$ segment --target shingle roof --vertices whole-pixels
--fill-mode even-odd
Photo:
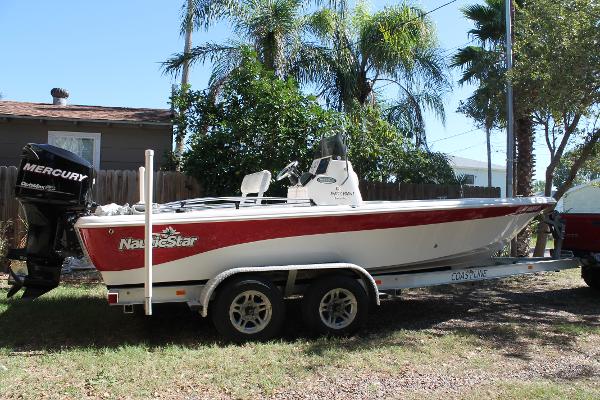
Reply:
[[[42,103],[37,103],[10,101],[0,101],[0,117],[11,117],[41,119],[71,120],[92,121],[105,121],[133,123],[171,124],[171,110],[165,109],[135,108],[112,107],[81,105],[68,105],[64,106]]]

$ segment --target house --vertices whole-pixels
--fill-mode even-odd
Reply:
[[[461,176],[465,179],[465,183],[469,185],[480,186],[488,186],[488,177],[487,173],[488,169],[487,162],[480,161],[461,157],[451,156],[449,158],[449,162],[457,176]],[[492,187],[500,187],[502,197],[506,196],[506,167],[501,165],[492,164]]]
[[[173,130],[171,119],[171,110],[161,109],[110,107],[67,104],[68,91],[56,88],[51,91],[53,103],[35,103],[0,100],[0,165],[9,166],[19,166],[21,150],[28,143],[49,143],[70,150],[91,162],[96,169],[133,170],[144,164],[144,149],[154,149],[157,169],[163,160],[165,154],[172,150]]]

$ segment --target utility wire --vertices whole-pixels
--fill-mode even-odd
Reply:
[[[430,144],[445,140],[460,136],[479,130],[478,128],[476,128],[466,131],[450,136],[434,140],[429,142]]]
[[[448,1],[448,2],[439,6],[438,7],[431,10],[425,13],[423,16],[434,12],[453,3],[454,3],[458,0],[451,0],[453,1]]]
[[[451,0],[435,8],[417,16],[406,21],[400,25],[399,24],[399,28],[401,28],[408,24],[423,18],[428,15],[445,7],[454,3],[459,0]],[[341,47],[348,49],[360,43],[358,40],[353,42],[352,41]]]
[[[476,147],[486,144],[486,142],[482,142],[484,143],[479,143],[474,145],[459,149],[455,150],[451,152],[447,152],[447,154],[455,154],[463,151],[466,150]]]

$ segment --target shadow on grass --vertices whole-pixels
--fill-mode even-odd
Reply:
[[[124,314],[121,307],[109,307],[104,298],[85,296],[77,296],[40,298],[34,301],[13,300],[7,301],[8,305],[4,312],[0,312],[0,346],[20,351],[39,350],[53,351],[68,348],[94,348],[115,347],[131,344],[145,344],[150,347],[159,346],[170,343],[189,346],[214,342],[218,339],[210,321],[190,312],[186,304],[154,304],[152,317],[146,317],[140,308],[133,314]],[[5,297],[4,293],[0,292],[0,296]]]
[[[528,360],[542,345],[568,351],[576,346],[574,338],[580,332],[600,332],[600,297],[588,288],[579,288],[526,292],[520,292],[498,285],[489,284],[474,291],[467,286],[440,287],[413,298],[384,301],[379,309],[372,313],[366,326],[354,340],[328,342],[315,341],[308,351],[315,354],[321,354],[335,346],[348,351],[358,351],[385,346],[400,346],[416,348],[423,346],[414,333],[426,332],[430,335],[439,337],[447,335],[463,336],[467,341],[472,341],[473,349],[480,346],[496,349],[507,356]]]
[[[305,351],[315,354],[337,348],[349,351],[358,351],[386,346],[420,347],[415,335],[420,332],[441,336],[452,334],[475,338],[487,346],[501,350],[507,355],[527,359],[535,348],[534,343],[564,348],[572,347],[572,336],[560,329],[552,330],[547,326],[562,326],[573,323],[573,319],[593,329],[599,328],[599,297],[586,288],[520,292],[509,286],[487,284],[473,289],[467,286],[438,288],[421,293],[409,294],[407,298],[381,302],[381,307],[373,311],[366,326],[357,337],[339,340],[313,340]],[[103,297],[79,295],[43,297],[33,302],[1,299],[0,306],[5,310],[0,312],[0,346],[15,351],[53,351],[71,348],[102,348],[144,344],[151,348],[171,344],[192,348],[209,344],[223,344],[209,320],[189,311],[185,304],[155,305],[153,317],[145,317],[139,308],[134,315],[123,314],[121,307],[109,307]],[[300,301],[292,301],[288,303],[286,323],[282,333],[283,340],[289,342],[306,339],[308,334],[301,320]],[[5,297],[6,290],[0,290],[0,296]]]

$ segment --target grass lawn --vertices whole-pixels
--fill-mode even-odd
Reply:
[[[406,291],[401,299],[385,301],[371,316],[368,323],[359,336],[344,339],[310,338],[302,327],[297,302],[288,303],[288,316],[282,338],[273,342],[236,345],[221,343],[209,321],[191,313],[185,306],[155,306],[155,316],[148,318],[140,314],[124,315],[119,308],[110,308],[105,301],[105,288],[99,284],[67,283],[32,303],[5,299],[7,281],[0,282],[0,399],[80,398],[132,399],[147,398],[202,399],[214,398],[337,399],[389,398],[492,399],[600,399],[600,296],[584,286],[576,269],[559,273],[515,278],[492,282]]]

